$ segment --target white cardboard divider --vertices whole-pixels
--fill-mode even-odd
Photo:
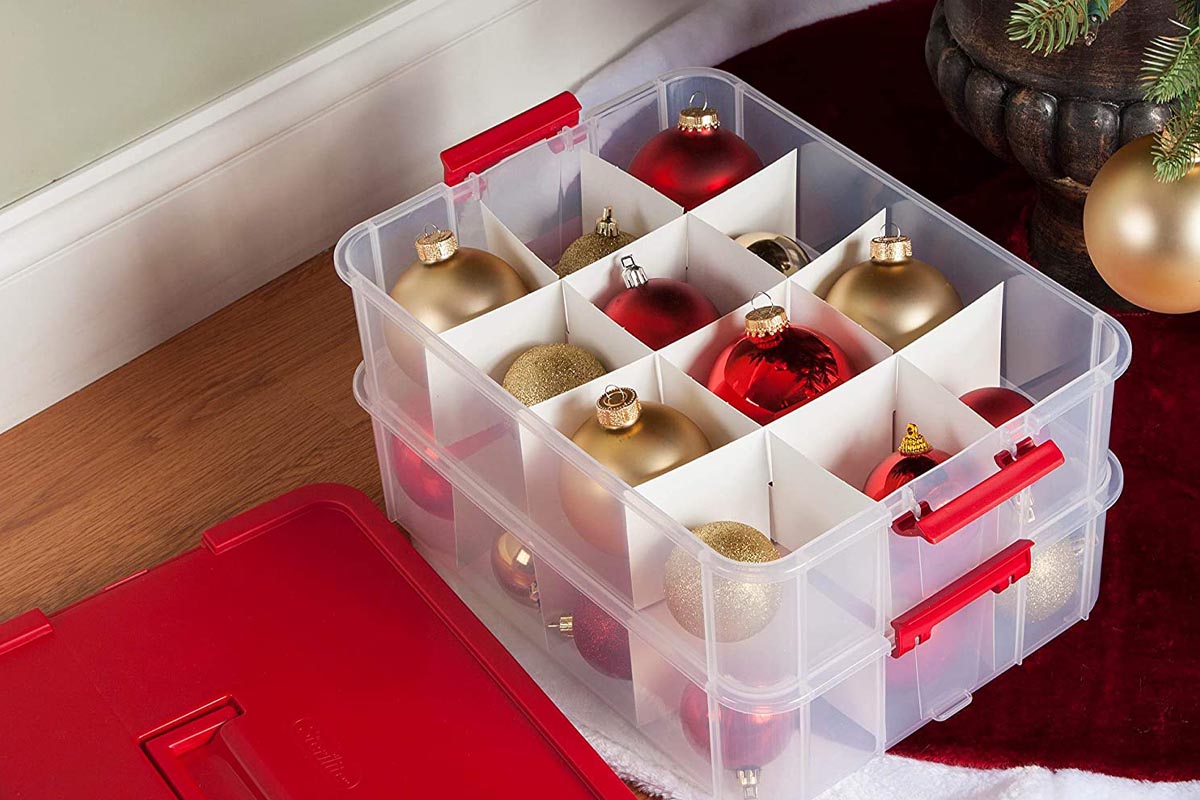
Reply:
[[[732,238],[751,232],[762,231],[780,234],[796,238],[796,205],[797,151],[793,150],[758,172],[693,209],[691,214]]]
[[[618,292],[625,290],[620,263],[623,256],[632,255],[650,278],[670,278],[687,282],[703,292],[722,315],[739,306],[759,292],[768,290],[782,282],[783,276],[766,263],[702,220],[690,215],[674,220],[616,252],[606,260],[599,261],[563,279],[583,296],[602,309]]]
[[[823,299],[835,281],[849,268],[870,258],[870,240],[880,235],[887,218],[886,210],[882,210],[858,227],[855,231],[819,256],[789,279]]]
[[[901,356],[957,396],[981,387],[1000,385],[1000,376],[1004,303],[1004,284],[996,286],[949,319],[901,350]]]
[[[557,274],[537,257],[482,201],[480,205],[487,250],[509,263],[524,280],[531,290],[554,283],[558,280]]]
[[[683,215],[684,208],[623,170],[586,151],[580,151],[580,172],[582,207],[582,233],[592,232],[594,221],[599,218],[605,206],[612,206],[620,230],[640,237]]]

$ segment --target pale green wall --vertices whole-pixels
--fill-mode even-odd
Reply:
[[[351,28],[387,8],[403,4],[397,0],[0,0],[0,207],[71,172]]]

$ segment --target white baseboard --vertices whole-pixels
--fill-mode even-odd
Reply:
[[[440,180],[439,150],[575,84],[659,26],[696,4],[698,0],[611,0],[599,4],[582,0],[413,0],[0,212],[0,432],[13,426],[328,247],[350,226]]]

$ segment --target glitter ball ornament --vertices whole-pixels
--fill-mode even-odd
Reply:
[[[534,346],[522,352],[514,361],[505,374],[502,385],[522,403],[529,406],[542,402],[605,374],[607,370],[597,357],[585,348],[565,343],[554,343]]]
[[[734,241],[759,257],[785,276],[793,275],[810,262],[809,256],[796,240],[786,235],[759,231],[738,235]]]
[[[919,431],[915,424],[910,423],[898,449],[878,464],[869,475],[863,489],[864,493],[875,500],[881,500],[903,485],[932,469],[950,457],[948,453],[933,448]]]
[[[713,449],[704,432],[684,413],[661,403],[640,401],[634,389],[611,387],[597,401],[594,412],[572,435],[573,441],[627,484],[635,486],[699,457]],[[627,551],[624,506],[606,489],[569,464],[564,463],[560,475],[560,492],[567,518],[582,538],[603,551],[620,555]]]
[[[603,309],[607,315],[652,349],[660,349],[718,319],[719,315],[715,306],[700,290],[682,281],[666,278],[649,278],[643,268],[636,264],[632,255],[621,258],[622,277],[626,287],[611,299]]]
[[[601,673],[613,678],[632,680],[632,671],[628,632],[623,626],[586,597],[580,596],[572,614],[561,616],[557,622],[550,624],[549,628],[573,640],[580,655],[589,665]]]
[[[964,394],[959,399],[994,427],[998,427],[1033,407],[1033,401],[1016,391],[1001,387],[983,387]]]
[[[661,131],[646,142],[632,160],[629,170],[632,175],[688,210],[693,208],[762,169],[762,161],[752,148],[740,137],[722,126],[718,111],[705,103],[701,106],[692,105],[680,111],[675,129]]]
[[[415,451],[398,438],[392,438],[391,442],[393,462],[392,469],[401,490],[417,505],[429,513],[442,519],[449,520],[453,519],[453,490],[451,484],[444,478],[424,459]],[[431,450],[425,453],[430,460],[439,461],[438,455]]]
[[[740,641],[756,634],[768,624],[778,609],[780,598],[778,585],[769,583],[743,583],[716,576],[713,583],[716,617],[716,639],[722,642]],[[665,569],[664,586],[667,605],[673,617],[686,630],[698,637],[705,636],[701,570],[696,558],[678,547],[668,558]],[[693,534],[707,545],[728,558],[745,563],[762,563],[777,560],[780,556],[770,539],[755,528],[735,521],[717,521],[692,529]]]
[[[501,587],[513,598],[523,605],[535,608],[539,607],[539,597],[533,555],[515,536],[508,532],[503,532],[493,543],[490,560],[493,573]]]
[[[745,798],[758,798],[757,789],[761,770],[782,754],[797,729],[797,712],[741,711],[719,705],[718,722],[722,764],[735,772]],[[680,723],[685,736],[693,748],[707,759],[711,757],[711,747],[708,697],[703,690],[689,682],[685,686],[680,699]]]
[[[744,333],[727,346],[718,356],[711,369],[707,383],[709,389],[744,414],[760,424],[764,425],[801,406],[856,374],[843,350],[829,338],[811,329],[790,324],[785,310],[781,306],[772,305],[753,309],[746,315]]]
[[[870,243],[870,260],[851,267],[837,279],[826,295],[826,301],[895,350],[899,350],[953,315],[964,307],[957,292],[941,272],[929,264],[912,258],[912,242],[908,236],[877,236]]]
[[[1032,553],[1031,571],[1026,579],[1026,609],[1029,620],[1036,622],[1041,622],[1059,613],[1076,594],[1081,578],[1084,541],[1076,537],[1069,537],[1045,548],[1036,545]]]
[[[596,222],[594,231],[586,233],[568,246],[555,266],[555,270],[560,277],[565,277],[609,255],[636,240],[634,235],[621,231],[611,206],[607,206]]]

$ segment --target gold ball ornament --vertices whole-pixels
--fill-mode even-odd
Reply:
[[[796,240],[783,234],[760,231],[755,231],[736,236],[734,241],[759,257],[785,276],[790,276],[798,272],[811,261],[808,254]]]
[[[1200,164],[1195,165],[1179,182],[1162,182],[1156,179],[1151,149],[1154,137],[1150,135],[1137,138],[1120,148],[1103,166],[1091,184],[1085,204],[1083,226],[1088,254],[1100,275],[1114,291],[1133,304],[1152,311],[1175,314],[1200,311]]]
[[[899,350],[953,315],[963,308],[962,300],[954,288],[940,271],[928,264],[912,257],[912,244],[909,236],[877,236],[870,243],[870,260],[851,267],[837,279],[826,295],[826,301],[895,350]]]
[[[777,611],[780,601],[779,585],[767,583],[743,583],[718,577],[712,583],[716,614],[716,639],[722,642],[740,641],[755,635],[767,626]],[[701,569],[698,561],[683,549],[677,548],[668,558],[665,571],[664,588],[668,608],[681,627],[699,638],[705,636]],[[763,563],[777,560],[781,556],[769,538],[753,527],[734,521],[717,521],[691,529],[695,536],[722,555],[742,563]]]
[[[1083,540],[1076,537],[1069,537],[1045,549],[1035,546],[1032,556],[1030,573],[1026,579],[1026,609],[1028,618],[1035,622],[1044,621],[1060,611],[1076,594],[1082,575]]]
[[[573,441],[627,484],[635,486],[676,468],[710,451],[712,446],[701,428],[682,412],[661,403],[640,401],[634,389],[611,387],[596,401],[595,412],[572,435]],[[608,490],[565,462],[560,475],[560,493],[567,518],[581,537],[600,550],[617,555],[627,553],[624,506]]]
[[[534,346],[522,352],[513,362],[505,374],[502,386],[528,407],[542,402],[605,374],[607,370],[597,357],[585,348],[565,343],[554,343]]]
[[[534,608],[539,607],[539,598],[533,554],[514,536],[507,531],[496,538],[491,553],[491,564],[494,576],[507,594],[523,605]]]
[[[635,241],[637,237],[620,230],[617,219],[613,215],[613,206],[608,206],[603,209],[601,217],[597,219],[594,231],[586,233],[568,246],[555,266],[556,273],[561,277],[565,277],[585,267],[610,255],[619,249]]]

